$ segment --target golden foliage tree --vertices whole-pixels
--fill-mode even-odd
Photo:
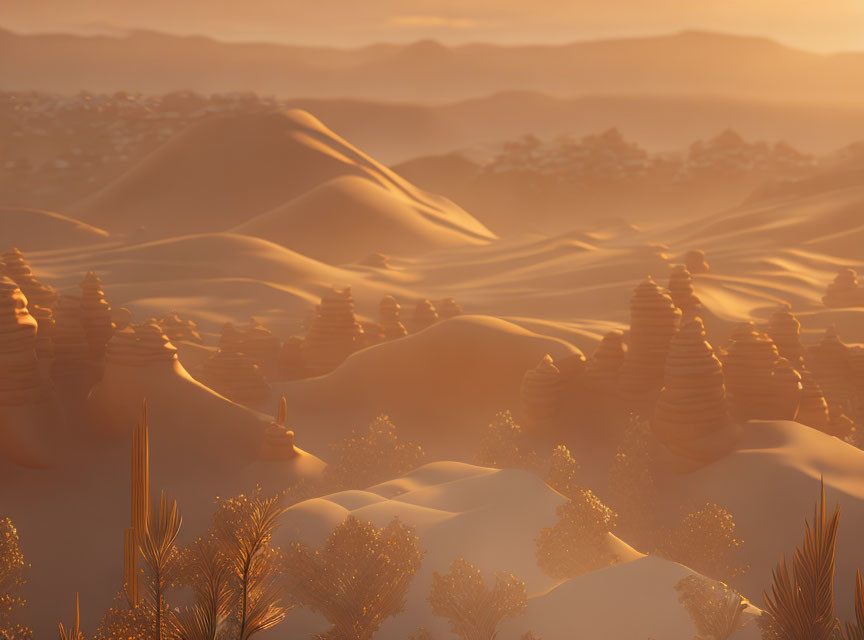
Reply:
[[[422,464],[425,455],[421,446],[415,443],[403,441],[399,436],[397,428],[386,415],[382,414],[375,419],[364,432],[356,432],[333,446],[334,461],[325,472],[337,489],[362,489],[407,473]]]
[[[300,543],[292,544],[285,554],[286,571],[293,596],[299,604],[322,613],[333,627],[320,637],[329,640],[369,640],[375,635],[386,618],[403,610],[406,594],[422,561],[422,555],[413,531],[395,519],[384,528],[378,529],[351,516],[334,530],[322,548],[312,549]]]
[[[832,640],[840,627],[834,615],[834,599],[833,588],[836,538],[839,521],[839,506],[829,518],[827,514],[825,491],[823,484],[812,522],[806,522],[803,544],[795,550],[791,575],[784,557],[774,570],[771,594],[763,593],[766,604],[765,614],[759,618],[764,637],[771,640]]]
[[[20,590],[26,582],[24,572],[28,565],[20,549],[20,540],[16,529],[11,519],[7,517],[0,520],[0,636],[6,640],[28,640],[33,637],[32,630],[27,627],[15,622],[15,616],[26,603],[20,594]]]
[[[449,619],[451,631],[462,640],[494,640],[501,622],[508,617],[517,617],[524,612],[527,602],[525,583],[511,574],[498,573],[493,588],[488,588],[479,569],[462,557],[453,562],[449,572],[443,575],[435,571],[430,591],[429,600],[434,614]]]
[[[273,627],[283,620],[288,609],[283,599],[283,589],[280,584],[276,550],[272,548],[271,541],[280,517],[284,510],[278,497],[263,498],[258,490],[253,496],[242,495],[221,501],[214,519],[215,535],[220,544],[230,580],[226,587],[228,591],[224,605],[232,613],[237,629],[237,640],[247,640],[255,634]],[[218,574],[210,577],[208,615],[218,617],[221,602],[219,598],[221,581]],[[219,569],[218,565],[207,570],[215,572]],[[211,562],[216,562],[216,555]]]
[[[534,470],[538,467],[538,461],[536,453],[528,447],[526,434],[521,426],[516,423],[510,411],[503,411],[496,414],[492,422],[488,425],[475,458],[476,465],[499,468],[518,468]]]
[[[617,514],[608,507],[592,492],[586,489],[577,489],[570,501],[560,506],[557,510],[559,520],[553,527],[544,529],[536,540],[538,566],[549,575],[557,579],[570,579],[615,563],[617,558],[609,549],[608,534],[616,528]]]
[[[735,536],[736,525],[731,513],[716,504],[707,503],[703,508],[685,516],[679,525],[670,532],[658,550],[660,554],[688,567],[699,573],[725,583],[729,583],[747,571],[747,565],[736,560],[736,551],[744,542]]]
[[[689,575],[677,583],[675,588],[679,593],[679,601],[686,609],[697,630],[694,640],[728,640],[744,623],[742,616],[749,604],[741,595],[724,584],[696,575]]]
[[[580,472],[580,466],[572,456],[567,447],[563,445],[560,445],[555,448],[551,457],[549,469],[546,479],[546,484],[566,497],[572,498],[580,488],[578,483]]]

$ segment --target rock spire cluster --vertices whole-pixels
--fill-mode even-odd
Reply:
[[[342,289],[333,288],[323,295],[320,304],[316,307],[309,331],[303,344],[303,358],[307,368],[314,375],[320,375],[333,370],[362,345],[363,330],[355,315],[355,305],[350,286]]]

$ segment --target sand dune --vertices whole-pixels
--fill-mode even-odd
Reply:
[[[691,619],[678,602],[674,584],[692,572],[680,565],[653,557],[647,558],[610,534],[608,541],[622,564],[559,583],[539,571],[534,554],[534,541],[541,529],[555,523],[555,510],[565,499],[547,487],[537,476],[521,470],[496,470],[450,462],[436,462],[401,477],[363,491],[343,492],[304,502],[288,509],[276,538],[280,542],[298,539],[308,544],[320,545],[332,529],[350,515],[382,527],[395,516],[415,527],[425,553],[423,564],[408,594],[406,612],[386,621],[379,634],[382,639],[405,638],[424,626],[439,638],[448,635],[446,620],[433,616],[426,600],[433,571],[447,571],[451,562],[461,556],[476,564],[490,580],[496,571],[510,571],[525,581],[530,601],[525,615],[505,625],[500,637],[514,640],[530,629],[540,637],[556,640],[573,637],[574,628],[588,636],[625,640],[646,635],[671,638],[688,637],[693,634]],[[298,609],[291,613],[287,624],[311,633],[326,630],[325,620]],[[597,612],[613,605],[607,594],[617,593],[614,606],[619,612],[623,601],[641,604],[627,609],[628,615],[613,621]],[[755,638],[752,627],[734,638]]]
[[[332,180],[351,176],[366,181],[402,204],[401,217],[420,217],[429,226],[439,226],[448,232],[426,242],[439,247],[446,236],[451,244],[484,242],[494,237],[478,221],[448,201],[420,191],[328,130],[310,114],[296,110],[283,113],[215,117],[183,131],[111,185],[72,208],[74,215],[117,231],[148,237],[163,237],[208,231],[225,231],[303,196],[308,192]],[[296,249],[312,257],[325,253],[334,231],[316,222],[313,229],[307,230],[308,240]],[[276,215],[277,220],[257,225],[262,231],[274,232],[285,238],[296,232],[300,219]],[[366,206],[345,214],[357,216],[356,224],[365,229],[367,238],[381,219],[369,219],[368,190]],[[313,195],[304,199],[305,216],[326,214],[315,208],[339,203]],[[356,250],[364,255],[378,249],[357,243]]]
[[[289,414],[298,433],[322,446],[363,425],[382,412],[388,414],[407,437],[418,441],[433,452],[446,451],[448,447],[456,446],[472,451],[485,426],[497,411],[515,407],[522,375],[547,353],[557,358],[564,358],[578,352],[573,346],[563,341],[541,336],[499,319],[477,316],[463,316],[436,324],[419,333],[357,352],[331,373],[321,377],[281,384],[276,390],[288,398]]]
[[[293,248],[323,261],[334,264],[358,261],[373,252],[389,254],[414,255],[438,248],[462,244],[466,241],[465,229],[441,215],[441,207],[456,207],[442,201],[436,204],[412,197],[358,176],[342,176],[321,184],[303,195],[273,210],[251,219],[235,228],[235,232],[261,237]]]
[[[105,242],[109,236],[108,232],[77,220],[49,211],[8,207],[0,207],[0,226],[3,230],[4,242],[16,246],[23,251],[46,250],[99,244]]]
[[[721,246],[777,248],[796,248],[848,258],[859,256],[860,239],[864,237],[864,222],[860,214],[864,201],[864,186],[858,185],[790,198],[775,198],[745,204],[719,216],[713,216],[699,223],[687,225],[669,235],[683,237],[689,241],[696,241],[708,246]]]
[[[789,560],[792,552],[802,539],[804,517],[812,517],[813,504],[818,498],[820,478],[824,478],[830,506],[840,503],[842,513],[838,537],[835,587],[840,616],[851,616],[856,568],[864,566],[864,551],[854,543],[864,524],[864,452],[835,438],[793,422],[752,421],[745,424],[743,439],[733,453],[709,466],[676,479],[673,491],[663,500],[670,514],[682,504],[704,504],[706,500],[723,505],[734,514],[738,535],[745,541],[743,549],[751,566],[742,583],[743,592],[755,595],[761,592],[770,578],[772,568],[783,552]]]

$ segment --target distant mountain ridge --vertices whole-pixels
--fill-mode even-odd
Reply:
[[[644,93],[652,94],[711,93],[753,99],[864,102],[864,53],[824,55],[791,48],[766,38],[693,31],[664,36],[584,41],[561,45],[510,46],[486,44],[447,46],[428,40],[406,45],[381,44],[349,49],[256,43],[228,43],[201,36],[177,36],[140,30],[123,37],[52,34],[22,35],[0,29],[0,76],[3,90],[41,90],[62,92],[127,90],[155,93],[186,89],[210,92],[250,90],[287,97],[327,98],[346,97],[384,101],[441,102],[473,98],[503,91],[537,91],[565,97],[599,94]]]

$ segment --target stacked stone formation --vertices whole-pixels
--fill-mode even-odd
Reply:
[[[771,396],[774,402],[771,418],[783,420],[795,420],[802,400],[803,386],[801,374],[796,370],[788,359],[782,357],[775,363],[772,375],[772,391]]]
[[[698,316],[702,306],[699,298],[695,295],[692,276],[685,266],[681,265],[677,265],[673,269],[670,275],[669,282],[669,289],[670,295],[674,303],[682,312],[682,321],[690,320]]]
[[[853,383],[854,375],[850,361],[848,347],[842,343],[834,327],[829,327],[820,343],[806,349],[805,358],[807,369],[811,371],[818,381],[829,404],[840,405],[847,414],[852,411],[856,395]]]
[[[191,320],[185,320],[176,313],[170,313],[162,318],[159,323],[170,340],[175,341],[186,341],[201,344],[203,341],[197,328],[197,324]]]
[[[53,358],[54,353],[53,344],[53,338],[55,323],[52,309],[36,306],[30,306],[31,315],[36,319],[38,326],[36,344],[36,352],[39,359],[48,359]]]
[[[228,399],[240,403],[258,403],[264,401],[271,389],[260,369],[251,357],[239,352],[231,352],[218,349],[204,363],[201,382]]]
[[[281,344],[279,339],[268,329],[259,322],[253,318],[248,325],[239,327],[230,322],[223,326],[223,332],[220,338],[219,347],[222,351],[242,353],[249,357],[260,367],[272,372],[276,367]]]
[[[543,357],[538,365],[525,373],[522,380],[520,394],[523,416],[530,425],[538,425],[554,417],[560,410],[563,380],[560,370],[555,364],[551,356],[547,354]]]
[[[132,324],[133,317],[131,311],[123,306],[119,308],[112,308],[111,313],[111,320],[115,327],[115,331],[125,329]]]
[[[605,334],[587,363],[586,370],[589,382],[596,388],[603,391],[612,392],[617,388],[619,372],[626,358],[627,350],[622,331],[612,331]]]
[[[159,325],[154,322],[148,322],[141,324],[134,324],[120,330],[116,331],[107,345],[105,359],[107,364],[115,364],[129,366],[145,366],[167,362],[171,363],[177,359],[177,348],[172,344]]]
[[[433,304],[427,299],[423,299],[418,301],[415,307],[412,322],[413,329],[416,333],[436,323],[439,319],[439,315],[437,310]]]
[[[400,318],[401,306],[393,296],[388,295],[382,298],[379,308],[379,321],[384,339],[388,340],[395,339],[406,336],[408,332]]]
[[[287,417],[287,405],[284,396],[280,400],[276,419],[265,429],[260,453],[260,457],[265,460],[272,460],[276,461],[287,460],[298,454],[294,446],[294,431],[289,429],[285,424]]]
[[[448,297],[441,301],[437,308],[440,319],[449,319],[463,314],[463,310],[460,304],[456,302],[454,298]]]
[[[40,282],[32,273],[31,269],[24,259],[22,252],[16,248],[2,255],[5,275],[17,284],[27,299],[30,306],[52,307],[57,300],[57,293],[53,288]]]
[[[656,436],[669,450],[686,458],[706,460],[725,453],[723,433],[727,430],[729,422],[727,412],[723,368],[712,347],[707,341],[702,321],[697,318],[684,325],[671,342],[665,368],[663,387],[657,401],[651,425]]]
[[[711,269],[706,261],[704,252],[699,250],[691,250],[686,253],[684,257],[684,265],[691,274],[697,274],[706,273]]]
[[[90,348],[92,359],[96,362],[101,362],[104,357],[106,345],[113,334],[115,328],[111,318],[111,307],[105,299],[101,279],[93,272],[88,272],[79,285],[82,291],[81,304],[81,319]]]
[[[30,314],[27,307],[27,299],[16,284],[10,278],[0,277],[0,406],[14,406],[36,403],[41,395],[41,380],[36,352],[37,321]]]
[[[559,360],[554,360],[554,363],[560,372],[562,381],[569,384],[583,380],[587,368],[585,356],[580,352],[578,352]]]
[[[829,409],[821,388],[814,375],[805,369],[802,373],[802,394],[796,419],[799,423],[821,431],[827,431],[829,424]]]
[[[64,379],[84,375],[89,376],[93,374],[90,344],[82,322],[82,311],[80,298],[71,296],[61,296],[54,311],[55,324],[53,337],[54,355],[54,361],[52,365],[52,377],[56,379]]]
[[[321,302],[317,307],[303,346],[304,362],[312,374],[322,374],[333,370],[361,345],[363,330],[355,315],[355,306],[350,287],[342,289],[333,289],[323,296]]]
[[[779,354],[791,362],[794,367],[800,367],[803,358],[804,348],[800,339],[801,324],[791,312],[788,305],[780,308],[771,315],[767,329],[767,333],[777,346]]]
[[[303,358],[304,340],[301,336],[290,336],[284,341],[280,351],[278,365],[280,374],[291,379],[301,378],[305,376],[305,366]]]
[[[823,297],[823,302],[827,307],[838,308],[864,306],[864,288],[861,287],[858,281],[858,275],[855,270],[847,268],[839,271],[832,283],[828,285],[826,293]]]
[[[774,387],[772,379],[774,368],[780,357],[777,349],[770,337],[760,332],[751,323],[737,327],[728,348],[724,361],[725,380],[730,409],[733,416],[740,420],[761,419],[772,419],[775,408]]]
[[[626,358],[619,374],[619,386],[622,392],[632,400],[657,393],[662,386],[665,366],[670,342],[677,331],[682,313],[675,305],[670,296],[658,287],[651,277],[637,286],[630,303],[631,319],[630,342]]]

